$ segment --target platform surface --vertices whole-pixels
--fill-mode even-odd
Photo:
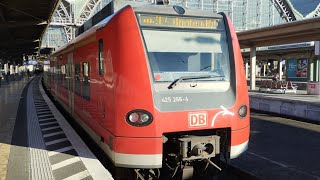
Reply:
[[[12,82],[0,88],[0,112],[1,116],[0,121],[0,178],[9,180],[20,179],[24,179],[41,180],[46,179],[51,180],[86,179],[112,179],[112,176],[93,154],[56,108],[46,95],[40,83],[40,76],[33,79],[25,78],[19,81]]]
[[[267,113],[275,113],[284,116],[289,116],[298,120],[312,122],[320,125],[320,95],[307,95],[307,91],[301,90],[297,90],[297,93],[279,94],[271,93],[267,93],[256,91],[249,91],[250,107],[251,109],[256,110],[263,111]]]

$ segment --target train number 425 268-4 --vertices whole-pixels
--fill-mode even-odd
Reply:
[[[164,103],[176,103],[183,102],[187,102],[189,101],[188,97],[164,97],[160,100]]]

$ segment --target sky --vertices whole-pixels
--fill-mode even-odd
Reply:
[[[297,10],[304,16],[308,15],[311,11],[312,12],[317,7],[320,2],[320,0],[290,0],[293,5],[295,8]]]

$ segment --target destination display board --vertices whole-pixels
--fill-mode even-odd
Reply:
[[[206,29],[220,29],[219,26],[221,19],[206,18],[196,17],[189,17],[169,16],[164,15],[144,14],[138,14],[138,19],[141,26],[148,27],[164,27],[181,28],[185,28]]]

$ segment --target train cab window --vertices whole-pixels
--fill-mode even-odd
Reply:
[[[220,77],[224,78],[216,78],[198,79],[207,81],[209,80],[218,81],[216,80],[229,81],[230,75],[227,43],[225,34],[220,32],[213,33],[201,32],[181,32],[169,31],[143,30],[146,42],[150,64],[154,75],[161,78],[154,80],[157,81],[173,81],[183,76],[202,76],[206,75]]]
[[[99,74],[101,77],[104,73],[104,60],[103,45],[103,41],[101,38],[99,41],[99,56],[98,54],[99,58],[98,56],[99,64]]]
[[[76,63],[78,64],[75,64],[75,93],[80,96],[81,96],[80,81],[80,63]]]
[[[82,64],[82,70],[83,68],[82,75],[83,79],[82,90],[82,95],[84,99],[89,100],[90,100],[90,66],[89,62],[85,62],[83,63]]]
[[[196,77],[191,81],[201,81],[205,83],[216,84],[222,84],[224,91],[230,86],[230,67],[229,52],[225,27],[224,22],[220,20],[216,20],[217,26],[207,27],[206,29],[196,28],[188,28],[172,27],[169,25],[165,28],[161,29],[149,27],[141,27],[146,45],[150,67],[153,75],[153,79],[155,83],[172,82],[182,77]],[[196,17],[194,21],[200,21]]]

